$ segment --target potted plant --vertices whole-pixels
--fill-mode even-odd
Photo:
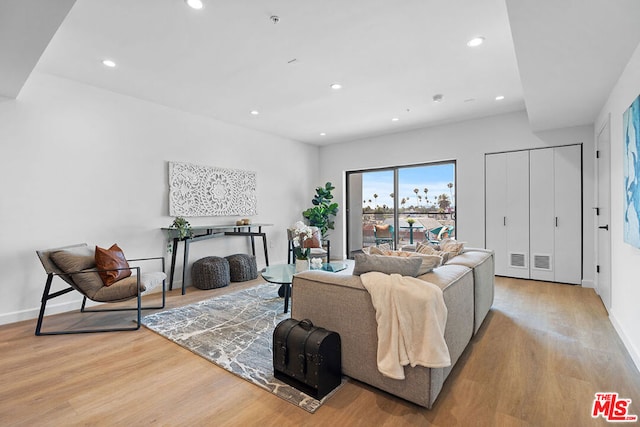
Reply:
[[[289,229],[291,233],[293,245],[293,251],[295,258],[296,272],[307,270],[309,269],[309,262],[310,248],[305,246],[305,241],[312,238],[313,234],[312,229],[301,221],[298,221]]]
[[[333,198],[332,191],[336,188],[332,186],[331,182],[327,182],[324,187],[317,187],[315,196],[312,200],[313,207],[306,210],[302,213],[304,218],[308,220],[308,225],[318,227],[324,240],[329,229],[334,229],[334,222],[331,218],[336,216],[338,212],[338,204],[332,201]]]
[[[176,217],[172,223],[169,227],[168,233],[168,239],[167,248],[168,252],[172,252],[172,244],[173,238],[177,236],[179,240],[183,240],[188,237],[192,237],[193,233],[190,223],[183,217]]]

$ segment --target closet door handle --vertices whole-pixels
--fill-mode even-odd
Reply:
[[[603,229],[608,231],[609,229],[608,223],[607,225],[597,227],[600,229]]]
[[[506,216],[504,216],[503,219],[503,226],[506,226]]]
[[[555,227],[558,227],[558,218],[556,215],[555,220]]]

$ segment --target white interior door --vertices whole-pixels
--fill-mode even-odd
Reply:
[[[508,256],[507,249],[506,207],[507,199],[507,166],[507,153],[485,155],[485,247],[494,250],[495,254],[494,258],[496,275],[507,275]]]
[[[549,172],[553,171],[554,159],[554,148],[538,149],[530,151],[530,261],[531,279],[550,281],[554,281],[554,267],[555,217],[554,174]]]
[[[511,277],[530,278],[529,263],[529,218],[530,213],[529,194],[529,151],[507,153],[507,176],[506,181],[507,187],[506,208],[507,212],[506,217],[508,262],[507,275]]]
[[[598,228],[596,230],[596,290],[602,300],[604,305],[608,311],[610,311],[612,294],[611,283],[611,241],[610,218],[610,121],[609,118],[597,136],[596,147],[598,154],[596,162],[597,172],[597,207],[596,212],[597,216],[595,222]]]
[[[557,147],[553,149],[554,156],[555,208],[555,232],[554,255],[555,268],[554,281],[562,283],[581,284],[582,280],[582,189],[581,181],[582,169],[581,148],[580,144],[571,146]]]

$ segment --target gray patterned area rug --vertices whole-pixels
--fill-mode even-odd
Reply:
[[[148,328],[200,356],[291,403],[313,414],[335,391],[319,401],[275,378],[273,374],[272,355],[272,334],[277,324],[290,316],[283,312],[283,299],[277,296],[278,284],[262,284],[189,305],[149,315],[143,317],[142,322]]]

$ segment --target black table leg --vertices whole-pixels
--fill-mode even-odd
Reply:
[[[183,262],[182,283],[182,295],[185,295],[186,279],[186,272],[188,264],[189,248],[189,239],[184,240],[184,257]]]
[[[173,240],[172,255],[171,266],[170,277],[169,290],[172,290],[174,277],[175,268],[176,256],[178,245],[178,238],[174,238]]]
[[[262,236],[265,259],[266,266],[269,266],[268,252],[267,247],[266,235],[263,234]]]
[[[289,284],[284,284],[284,309],[283,313],[288,313],[289,297],[290,299],[291,289],[291,285]]]

